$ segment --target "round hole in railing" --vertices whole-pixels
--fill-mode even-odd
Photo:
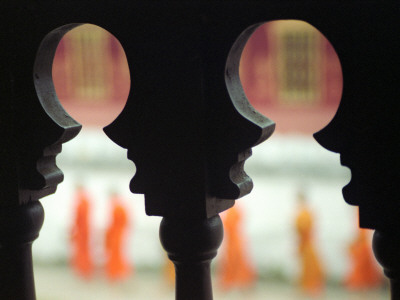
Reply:
[[[127,100],[130,88],[130,73],[125,53],[120,43],[112,34],[100,27],[88,23],[77,27],[66,33],[59,44],[54,58],[52,72],[53,81],[57,95],[63,107],[70,115],[84,126],[102,127],[112,122],[122,110]]]
[[[300,133],[311,134],[321,129],[331,120],[337,109],[341,98],[342,90],[342,72],[339,59],[331,43],[325,38],[321,32],[307,22],[295,20],[281,20],[268,22],[258,27],[249,38],[242,53],[240,64],[240,79],[245,93],[249,101],[255,109],[272,119],[276,124],[276,132],[283,133]]]

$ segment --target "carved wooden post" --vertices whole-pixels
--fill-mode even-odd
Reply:
[[[219,215],[206,219],[189,219],[163,218],[160,227],[160,240],[169,257],[174,262],[176,273],[176,299],[191,299],[195,300],[212,299],[212,289],[210,269],[211,260],[216,256],[217,250],[221,243],[223,238],[223,226]]]
[[[161,14],[167,19],[164,23],[151,23],[151,32],[157,32],[158,41],[146,39],[123,43],[131,70],[135,70],[134,85],[124,111],[105,131],[112,140],[128,150],[128,156],[136,165],[137,171],[131,182],[131,192],[145,194],[146,213],[163,217],[160,228],[160,239],[170,259],[174,262],[176,277],[176,299],[212,300],[210,264],[222,240],[223,233],[222,224],[218,214],[232,206],[236,199],[251,192],[252,182],[243,170],[244,161],[251,155],[251,147],[267,139],[274,131],[274,123],[256,112],[249,104],[240,85],[239,74],[239,63],[241,51],[250,33],[236,41],[244,29],[242,23],[233,26],[220,22],[220,14],[212,15],[207,9],[201,12],[200,18],[197,5],[171,4],[168,10],[180,23],[167,21],[170,17],[165,11]],[[173,43],[169,40],[174,35]],[[222,26],[214,26],[216,22]]]
[[[396,300],[400,299],[400,237],[400,233],[396,230],[389,232],[382,231],[376,230],[374,234],[373,241],[373,249],[375,256],[378,261],[382,266],[384,270],[385,275],[389,278],[390,282],[391,299]]]
[[[12,207],[4,207],[0,209],[0,297],[3,299],[35,299],[35,290],[32,263],[32,255],[31,251],[32,243],[37,237],[42,226],[44,217],[44,212],[39,200],[31,203],[20,206]]]
[[[61,145],[79,133],[80,125],[70,118],[60,105],[55,94],[54,87],[51,79],[52,63],[57,44],[62,36],[61,32],[52,32],[47,36],[42,31],[29,30],[22,24],[15,21],[8,23],[2,21],[1,45],[0,54],[0,200],[0,299],[32,300],[36,298],[32,262],[31,244],[38,236],[44,220],[44,211],[38,199],[55,192],[57,186],[63,179],[63,173],[56,167],[55,158],[61,151]],[[8,11],[12,19],[18,11],[3,9],[0,4],[1,11]],[[22,19],[31,17],[21,9],[18,17]],[[17,32],[24,32],[20,36]]]
[[[386,276],[390,279],[392,299],[400,299],[400,217],[400,204],[398,192],[398,179],[400,145],[398,137],[399,127],[399,107],[397,100],[400,94],[399,82],[400,78],[400,64],[397,58],[400,45],[399,30],[399,19],[391,14],[392,10],[399,11],[398,5],[390,1],[381,5],[372,3],[363,5],[364,14],[355,13],[354,17],[342,20],[358,34],[354,36],[343,33],[343,37],[337,34],[332,35],[335,41],[334,46],[338,51],[343,70],[344,88],[341,104],[335,117],[327,127],[314,135],[317,141],[327,149],[340,153],[342,165],[348,167],[352,174],[351,180],[343,189],[343,195],[346,202],[359,207],[360,227],[374,229],[373,250],[378,261],[383,266]]]

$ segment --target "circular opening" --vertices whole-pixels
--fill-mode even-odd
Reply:
[[[130,88],[130,73],[125,53],[119,41],[111,34],[102,28],[91,24],[86,24],[77,27],[66,33],[58,45],[52,67],[52,77],[57,95],[62,105],[70,115],[84,126],[102,127],[112,122],[122,110],[126,102]]]
[[[315,27],[303,21],[290,20],[268,22],[258,27],[248,40],[243,50],[240,62],[240,79],[245,93],[249,101],[257,110],[276,122],[276,133],[296,133],[311,134],[321,129],[331,120],[337,109],[341,98],[342,90],[342,73],[339,59],[332,45]]]

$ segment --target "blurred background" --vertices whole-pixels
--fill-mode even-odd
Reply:
[[[234,264],[227,259],[230,247],[226,238],[213,264],[215,299],[296,299],[313,297],[319,299],[388,299],[387,283],[382,279],[365,283],[354,274],[357,263],[364,273],[363,264],[379,270],[368,249],[355,252],[354,243],[360,240],[356,208],[348,205],[343,200],[341,189],[351,179],[350,171],[340,165],[339,155],[325,150],[314,141],[312,135],[330,122],[338,107],[342,91],[342,74],[339,59],[331,44],[317,29],[304,22],[287,20],[269,22],[259,27],[250,38],[243,52],[240,65],[240,78],[249,101],[256,109],[276,123],[276,131],[270,139],[253,149],[253,155],[246,163],[245,169],[255,183],[251,194],[236,201],[238,219],[228,221],[228,211],[222,214],[223,222],[234,222],[226,234],[239,237],[239,245],[234,246],[235,256],[241,258],[241,274],[250,273],[246,280],[230,278],[227,266]],[[135,93],[135,69],[129,69],[123,48],[115,37],[102,28],[92,25],[83,25],[67,33],[59,44],[53,65],[53,79],[60,102],[71,116],[83,125],[83,130],[75,139],[63,146],[63,151],[56,159],[65,176],[56,193],[42,200],[46,215],[44,226],[33,248],[38,299],[143,299],[173,299],[172,271],[158,238],[160,218],[145,216],[143,196],[129,192],[129,182],[135,172],[135,165],[126,158],[126,151],[116,145],[102,133],[102,128],[112,122],[123,109],[130,90]],[[115,218],[112,199],[116,194],[125,214],[126,226],[120,246],[129,275],[113,279],[109,273],[109,233]],[[86,237],[89,257],[81,258],[90,260],[90,271],[83,273],[74,261],[76,254],[76,230],[80,212],[79,202],[83,192],[88,205],[86,209],[88,226]],[[320,273],[314,280],[316,287],[310,290],[304,282],[307,276],[307,261],[319,266]],[[311,252],[304,253],[303,227],[299,215],[307,209],[307,247]],[[363,232],[366,244],[370,245],[371,232]],[[359,284],[353,284],[348,280],[353,276]],[[356,260],[362,256],[363,262]]]

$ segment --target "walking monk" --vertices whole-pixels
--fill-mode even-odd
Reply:
[[[351,260],[351,268],[349,273],[346,278],[344,283],[347,288],[353,290],[360,290],[379,287],[382,283],[383,279],[382,273],[378,267],[377,263],[374,259],[371,247],[371,241],[368,237],[368,230],[359,228],[356,239],[349,247],[349,252]]]
[[[245,252],[245,246],[241,230],[241,225],[242,217],[239,208],[235,205],[227,211],[225,217],[223,218],[224,230],[224,247],[221,252],[219,269],[218,270],[218,275],[220,284],[223,289],[228,289],[237,287],[242,288],[248,287],[252,285],[256,279],[256,275],[254,270],[250,264]]]
[[[305,293],[313,296],[321,293],[324,285],[324,276],[320,262],[313,243],[313,217],[308,207],[307,207],[305,198],[303,194],[299,193],[298,195],[299,211],[296,218],[296,226],[299,242],[299,253],[301,264],[300,286]]]
[[[106,233],[105,243],[106,249],[106,272],[109,279],[113,281],[126,278],[130,272],[130,267],[123,255],[123,247],[128,224],[128,216],[120,198],[116,193],[112,193],[111,197],[112,211],[112,218]]]
[[[165,262],[163,270],[166,280],[166,281],[168,285],[173,286],[175,283],[175,270],[173,262],[167,257],[165,258]]]
[[[72,254],[71,263],[73,268],[77,273],[86,278],[89,278],[92,274],[93,269],[92,260],[90,253],[89,244],[89,225],[90,205],[88,197],[86,192],[82,186],[78,186],[76,193],[76,210],[75,221],[73,225],[71,233],[72,249]]]

